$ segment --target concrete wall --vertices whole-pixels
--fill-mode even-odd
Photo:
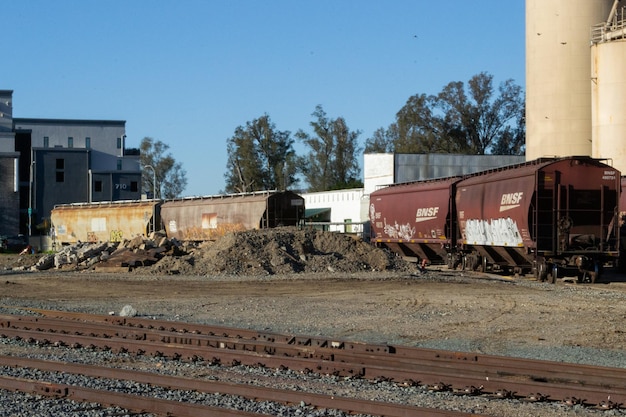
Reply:
[[[301,194],[305,201],[305,205],[306,209],[322,208],[331,208],[330,223],[336,223],[329,225],[328,231],[334,231],[352,233],[361,233],[363,229],[362,225],[358,224],[344,226],[344,222],[361,223],[369,220],[367,217],[363,218],[364,190],[360,188],[358,189],[351,189]],[[367,206],[367,198],[365,203]]]
[[[364,154],[364,162],[363,166],[364,178],[364,193],[368,195],[377,189],[377,187],[394,183],[394,171],[395,157],[393,153],[377,153],[375,154]]]

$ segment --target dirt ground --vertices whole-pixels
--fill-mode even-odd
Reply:
[[[563,348],[606,349],[618,352],[626,352],[626,283],[620,277],[598,284],[540,283],[527,279],[514,280],[504,277],[478,278],[467,273],[430,267],[423,273],[361,242],[353,242],[324,234],[313,238],[310,245],[258,236],[241,240],[232,236],[230,243],[218,242],[183,257],[166,257],[151,267],[141,268],[130,273],[104,273],[91,270],[51,270],[38,272],[24,271],[20,267],[35,263],[39,256],[0,255],[0,262],[13,268],[0,273],[0,304],[85,311],[101,314],[118,314],[124,305],[132,305],[140,315],[293,333],[317,335],[382,343],[435,347],[494,354],[530,351],[552,351]],[[331,248],[344,248],[335,253]]]

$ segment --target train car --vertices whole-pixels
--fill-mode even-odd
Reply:
[[[296,226],[304,219],[304,198],[293,192],[264,191],[252,193],[185,198],[165,201],[161,207],[161,218],[168,237],[183,240],[192,240],[196,241],[213,240],[229,232],[256,229],[263,229],[281,226]]]
[[[620,237],[620,246],[619,248],[620,252],[618,264],[619,267],[618,270],[623,273],[626,272],[626,176],[621,176],[621,187],[622,193],[620,194],[619,207],[619,215]]]
[[[553,281],[561,274],[569,276],[576,274],[579,279],[595,281],[604,263],[615,261],[618,254],[619,234],[617,217],[620,194],[620,172],[599,160],[586,157],[571,157],[556,159],[542,159],[515,166],[468,176],[458,183],[455,198],[460,236],[459,244],[465,265],[473,269],[480,267],[484,270],[511,270],[517,274],[531,270],[542,280],[549,278]]]
[[[446,264],[453,268],[453,254],[456,243],[457,229],[453,196],[460,177],[452,177],[438,180],[412,182],[385,187],[371,193],[370,198],[371,240],[379,246],[383,245],[407,258],[413,258],[433,264]]]
[[[617,262],[619,255],[619,228],[620,172],[600,160],[587,157],[569,157],[565,158],[546,158],[460,177],[393,185],[373,192],[370,196],[370,215],[373,243],[386,246],[401,255],[432,263],[445,264],[452,268],[459,266],[465,269],[523,274],[534,273],[539,279],[555,281],[558,276],[577,276],[579,280],[595,282],[604,264]]]
[[[626,192],[624,192],[620,194],[619,201],[619,208],[620,224],[624,224],[624,220],[626,220]],[[622,176],[620,183],[621,183],[622,187],[622,191],[626,191],[626,176]],[[622,237],[626,237],[626,236],[622,236]],[[622,248],[622,249],[626,249],[626,248]]]
[[[159,228],[160,222],[159,218],[160,206],[160,200],[135,200],[129,201],[82,203],[64,204],[55,206],[51,213],[51,220],[53,227],[52,237],[57,244],[73,244],[79,242],[117,242],[126,239],[131,239],[139,235],[148,236],[151,231]]]

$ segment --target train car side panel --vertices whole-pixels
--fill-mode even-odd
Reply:
[[[161,209],[163,223],[168,237],[183,240],[212,240],[231,232],[253,229],[258,229],[258,221],[265,209],[265,199],[261,198],[232,198],[216,199],[193,199],[164,202]]]
[[[304,199],[295,193],[287,192],[264,192],[260,193],[190,198],[163,202],[161,209],[161,215],[168,237],[184,240],[212,240],[231,232],[271,227],[296,225],[304,216]]]
[[[449,259],[447,255],[456,232],[456,225],[452,225],[451,210],[453,188],[460,178],[453,177],[441,180],[426,181],[392,186],[375,191],[370,196],[370,216],[372,232],[372,240],[380,245],[384,245],[397,252],[407,257],[413,257],[433,263],[447,263]]]
[[[116,242],[126,239],[131,239],[138,235],[147,236],[151,227],[158,218],[158,201],[134,201],[130,202],[69,204],[56,206],[51,213],[51,219],[54,230],[54,238],[57,243],[64,244],[73,244],[79,241],[84,242]]]
[[[530,234],[529,213],[535,182],[534,173],[514,171],[505,176],[501,175],[484,182],[477,182],[475,178],[470,181],[463,181],[457,186],[456,203],[459,226],[464,244],[479,245],[510,246],[521,246],[526,245],[530,247],[534,245]]]
[[[583,278],[589,274],[595,278],[602,263],[615,257],[618,244],[617,217],[619,193],[619,172],[598,160],[587,157],[571,157],[567,158],[539,160],[517,166],[470,176],[459,183],[456,201],[462,239],[459,243],[469,260],[465,263],[474,269],[482,264],[483,270],[509,268],[517,273],[533,269],[544,277],[547,270],[561,268],[581,274]]]

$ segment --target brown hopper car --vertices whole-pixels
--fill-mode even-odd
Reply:
[[[448,266],[487,271],[502,271],[520,274],[532,272],[540,279],[555,280],[558,276],[575,274],[582,281],[595,281],[604,264],[617,261],[619,246],[618,205],[620,194],[620,172],[599,160],[586,157],[540,159],[522,164],[473,174],[460,178],[450,179],[449,195],[450,219],[446,220],[450,231],[443,243],[448,250],[446,262]],[[403,188],[403,193],[393,193],[388,190],[400,187],[396,185],[374,192],[370,197],[371,204],[375,204],[374,215],[390,222],[405,221],[407,211],[415,213],[415,219],[407,224],[408,228],[418,227],[420,209],[441,204],[441,191],[430,193],[431,182],[417,182]],[[383,244],[403,255],[413,255],[405,249],[413,247],[396,238],[387,238],[384,228],[372,218],[373,242]],[[421,254],[431,264],[442,260],[441,252],[432,258],[423,250]],[[410,194],[420,194],[417,204]],[[379,212],[378,207],[386,208]]]
[[[447,263],[451,249],[456,244],[453,239],[456,234],[454,229],[457,225],[452,223],[454,216],[454,201],[450,198],[454,193],[456,183],[462,178],[454,177],[440,180],[426,181],[402,184],[381,189],[370,195],[370,209],[371,229],[376,233],[375,238],[376,242],[383,243],[395,252],[411,258],[424,259],[431,263]]]
[[[78,242],[119,241],[139,236],[148,236],[152,230],[164,230],[169,238],[200,241],[214,239],[230,231],[271,228],[281,226],[294,226],[304,220],[304,199],[298,194],[291,192],[266,191],[262,192],[202,197],[196,197],[162,201],[156,200],[68,204],[55,206],[50,217],[54,228],[53,237],[58,244],[70,244]]]
[[[194,240],[198,241],[214,239],[232,231],[273,228],[280,226],[296,226],[304,219],[304,199],[299,195],[292,192],[284,192],[262,192],[219,196],[186,198],[166,201],[161,206],[162,221],[168,237],[184,240]]]

